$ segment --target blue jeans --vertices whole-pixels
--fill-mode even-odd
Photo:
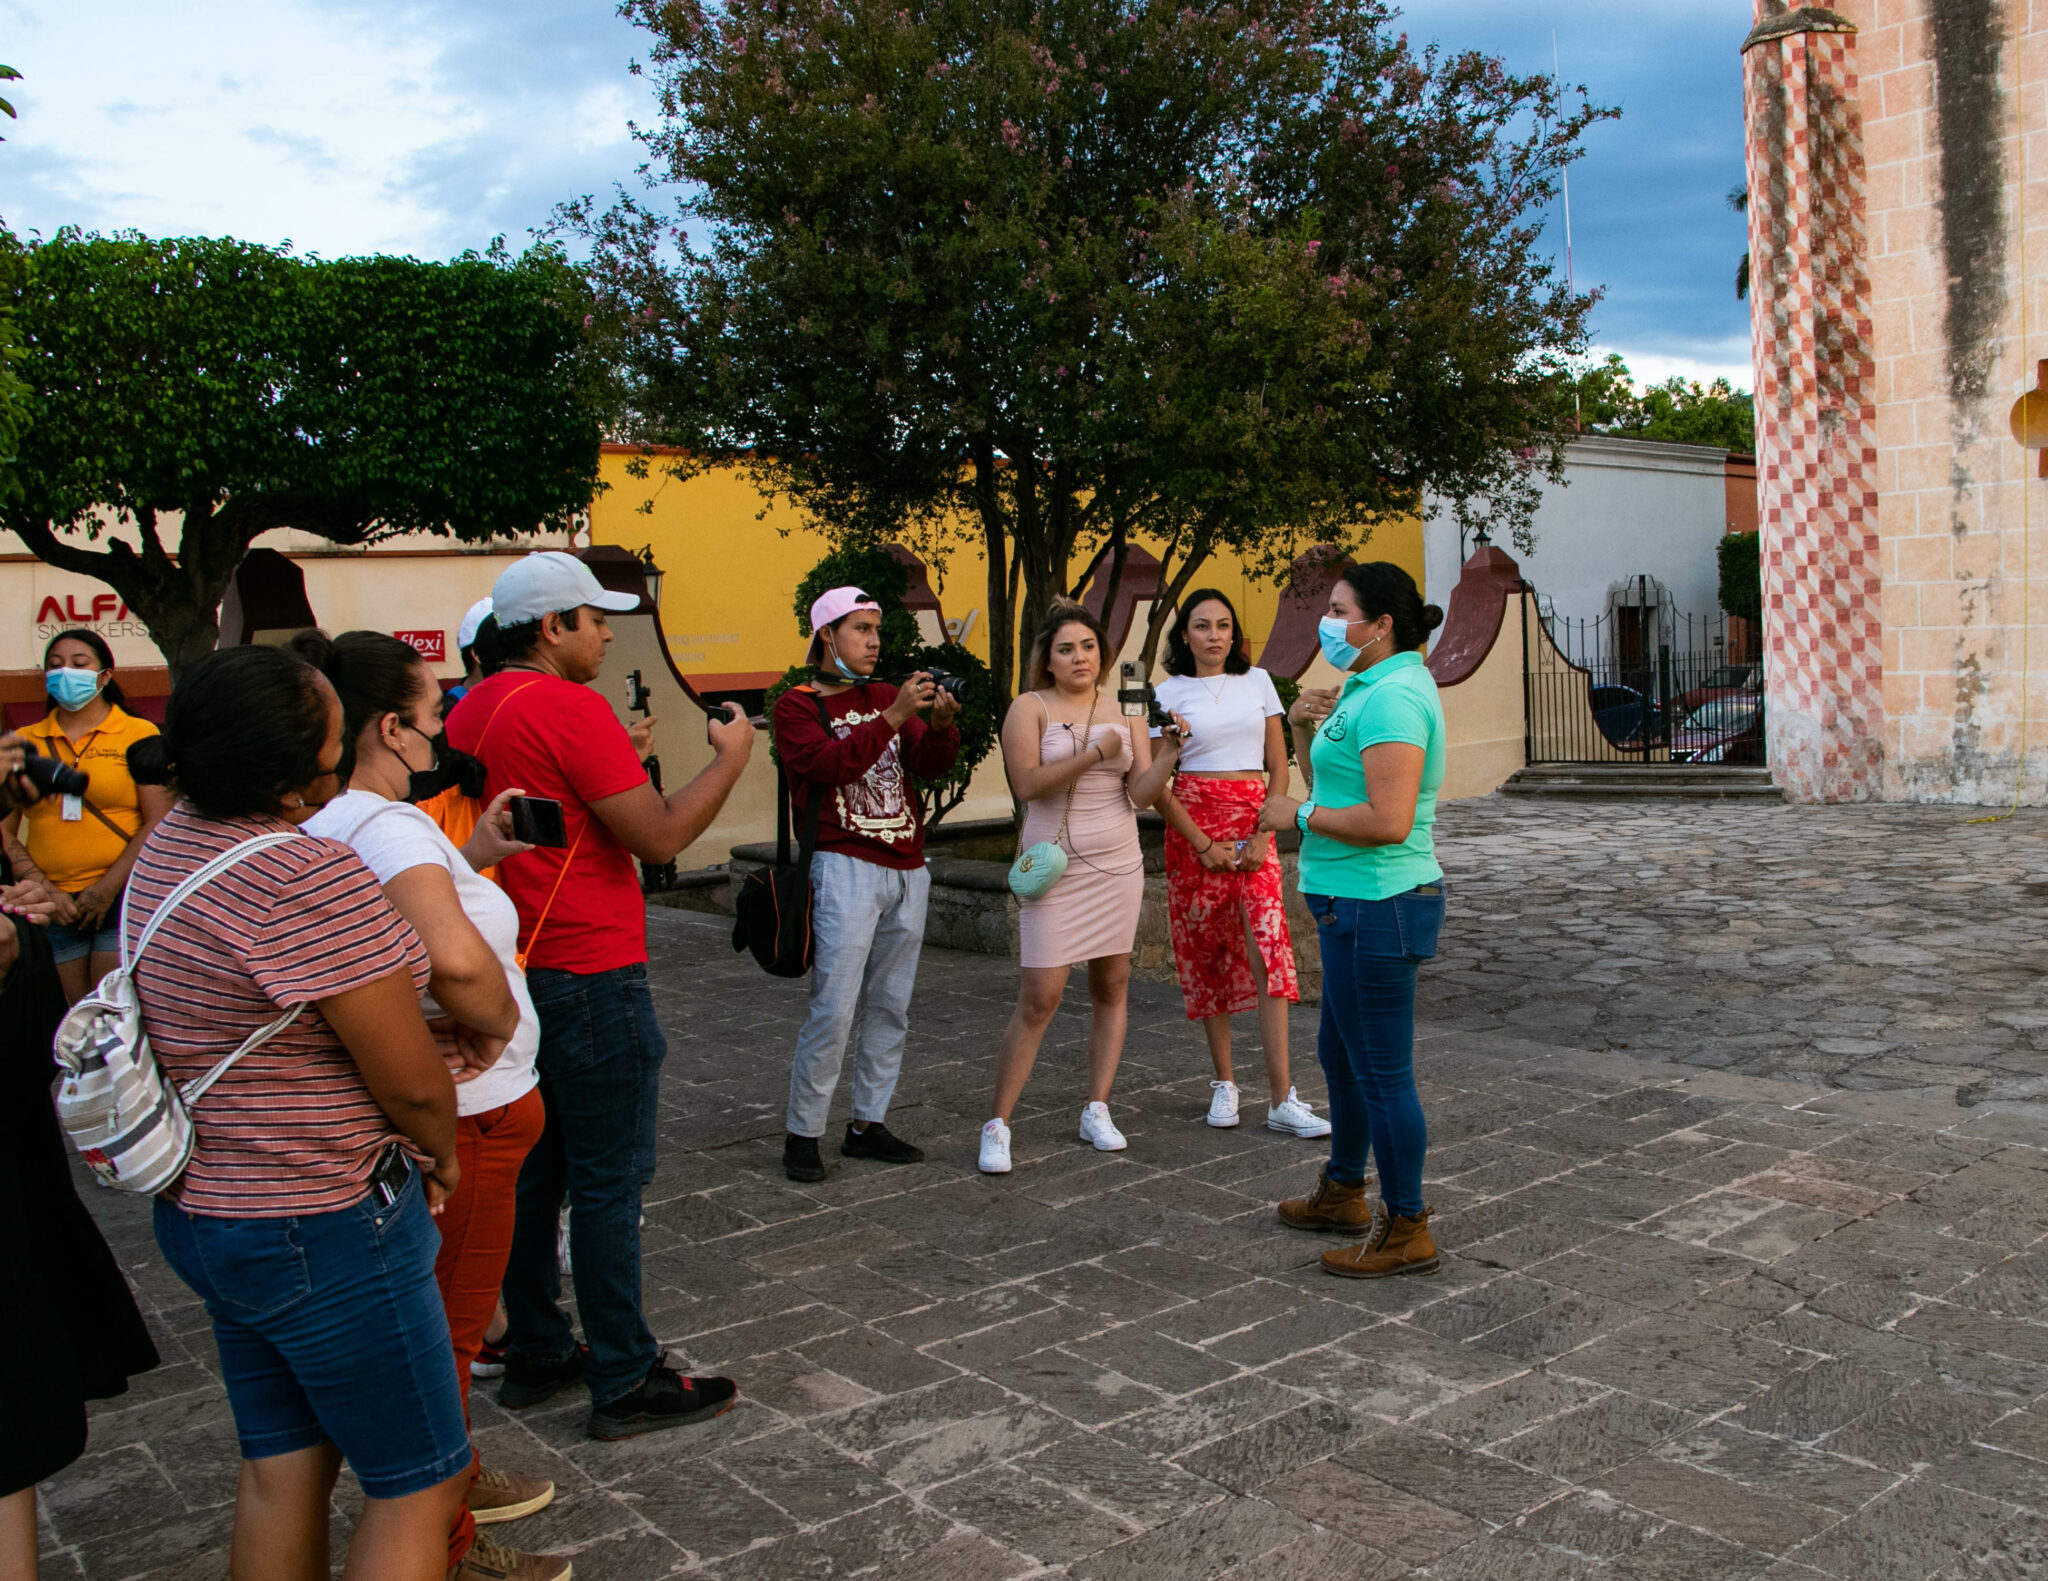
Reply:
[[[850,1035],[854,1044],[852,1118],[865,1122],[883,1121],[898,1080],[908,1028],[908,1011],[923,939],[930,888],[928,869],[897,870],[841,853],[819,852],[812,867],[814,958],[807,1017],[797,1036],[785,1129],[799,1136],[822,1137]]]
[[[661,1354],[642,1313],[640,1217],[643,1193],[654,1172],[659,1077],[666,1046],[654,1012],[644,964],[591,974],[536,968],[527,979],[541,1029],[536,1064],[546,1117],[541,1139],[527,1156],[518,1180],[516,1220],[504,1287],[511,1354],[538,1363],[562,1363],[576,1350],[575,1332],[561,1306],[557,1240],[560,1209],[567,1200],[572,1274],[579,1314],[590,1353],[585,1379],[594,1405],[604,1406],[634,1391]]]
[[[1419,963],[1435,955],[1446,903],[1442,884],[1428,884],[1378,902],[1304,894],[1303,900],[1316,921],[1324,976],[1318,1055],[1327,1080],[1332,1128],[1329,1179],[1345,1184],[1363,1181],[1369,1148],[1378,1165],[1381,1194],[1391,1216],[1412,1217],[1423,1212],[1422,1186],[1427,1130],[1415,1083],[1413,1049],[1415,988]]]
[[[188,1214],[166,1197],[154,1199],[155,1236],[169,1266],[204,1301],[211,1322],[244,1460],[273,1457],[333,1442],[371,1498],[393,1499],[435,1486],[471,1465],[472,1453],[443,1305],[433,1271],[440,1240],[416,1169],[394,1203],[386,1205],[374,1190],[349,1208],[299,1216],[235,1219]]]
[[[45,925],[45,937],[51,947],[54,959],[58,965],[85,958],[92,952],[118,956],[120,948],[118,926],[120,908],[118,900],[107,915],[89,934],[72,925],[54,922]]]

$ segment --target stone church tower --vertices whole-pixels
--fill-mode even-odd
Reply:
[[[1839,10],[1758,0],[1756,26],[1743,46],[1771,764],[1793,800],[1902,799],[1992,804],[2048,801],[2048,629],[2027,635],[2048,610],[2048,484],[2010,429],[2014,406],[2048,347],[2048,0],[1842,0]]]

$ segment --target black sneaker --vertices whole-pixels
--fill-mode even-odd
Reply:
[[[666,1365],[665,1359],[656,1363],[640,1386],[626,1396],[592,1411],[587,1430],[592,1439],[614,1441],[711,1419],[729,1409],[736,1398],[736,1384],[723,1377],[685,1377]]]
[[[844,1156],[871,1159],[890,1164],[912,1164],[922,1162],[925,1157],[921,1149],[896,1137],[880,1122],[870,1122],[864,1131],[858,1131],[849,1123],[840,1150]]]
[[[820,1154],[819,1139],[787,1133],[785,1138],[784,1167],[787,1178],[795,1182],[810,1183],[822,1181],[827,1178],[827,1171]]]
[[[505,1360],[505,1371],[497,1398],[500,1405],[508,1409],[519,1410],[540,1404],[582,1380],[589,1357],[589,1346],[579,1343],[574,1352],[564,1360],[552,1363],[539,1363],[508,1353]]]

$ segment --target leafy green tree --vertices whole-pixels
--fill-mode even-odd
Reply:
[[[30,393],[17,368],[22,354],[12,313],[0,308],[0,509],[16,501],[22,495],[17,464],[20,449],[30,420]]]
[[[1729,614],[1754,622],[1761,621],[1762,594],[1759,532],[1725,534],[1718,542],[1719,598],[1722,609]]]
[[[0,506],[0,521],[46,563],[107,582],[147,624],[175,674],[215,646],[219,602],[243,554],[261,533],[290,526],[351,546],[410,532],[448,533],[467,542],[564,525],[589,503],[596,485],[604,372],[584,348],[589,294],[557,250],[467,255],[445,265],[385,256],[320,262],[233,240],[101,236],[70,230],[5,255],[1,299],[21,332],[33,422],[19,448],[20,496]]]
[[[625,0],[625,12],[648,31],[662,121],[647,134],[661,198],[567,205],[561,222],[595,241],[594,277],[620,331],[634,436],[683,445],[691,469],[737,462],[845,542],[901,538],[938,565],[962,541],[985,553],[994,686],[1011,693],[1017,639],[1102,547],[1113,580],[1138,534],[1165,545],[1167,601],[1223,546],[1277,573],[1308,539],[1357,544],[1376,521],[1418,509],[1425,488],[1501,528],[1525,524],[1571,430],[1558,357],[1581,346],[1590,297],[1569,293],[1538,249],[1541,218],[1594,110],[1547,78],[1518,78],[1484,55],[1414,51],[1376,0]]]
[[[988,665],[959,643],[924,644],[915,616],[902,605],[909,586],[905,567],[881,547],[856,544],[836,547],[800,581],[793,600],[799,632],[807,640],[812,634],[808,612],[819,595],[834,587],[858,586],[882,606],[882,650],[875,673],[887,679],[922,670],[942,669],[967,683],[956,722],[962,746],[951,771],[930,782],[912,774],[911,780],[923,803],[927,827],[935,827],[964,800],[972,775],[996,744],[1000,706]],[[819,673],[807,665],[792,666],[764,695],[764,710],[772,716],[775,700],[791,687],[811,681]]]
[[[1725,378],[1706,384],[1676,376],[1639,390],[1622,356],[1610,352],[1603,362],[1579,373],[1574,382],[1584,426],[1588,431],[1609,435],[1710,445],[1748,454],[1755,449],[1754,397],[1747,391],[1736,392]]]
[[[1746,250],[1738,258],[1734,278],[1735,294],[1739,300],[1747,300],[1751,281],[1750,251]],[[1746,217],[1749,204],[1749,195],[1746,187],[1739,186],[1728,192],[1726,201],[1731,209]]]

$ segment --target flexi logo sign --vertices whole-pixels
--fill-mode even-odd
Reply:
[[[441,630],[403,630],[392,633],[397,639],[410,645],[427,661],[437,663],[446,661],[446,632]]]

